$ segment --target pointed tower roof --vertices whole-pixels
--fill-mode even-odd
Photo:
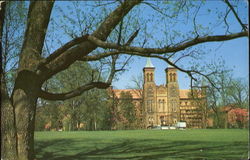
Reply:
[[[150,58],[147,58],[147,60],[145,68],[154,68],[153,64],[152,63]]]
[[[201,85],[203,87],[207,87],[207,82],[205,78],[203,77],[202,76]]]

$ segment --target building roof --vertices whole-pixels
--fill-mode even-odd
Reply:
[[[190,97],[191,95],[191,89],[180,89],[179,91],[179,95],[180,99],[187,99],[192,97]],[[200,93],[202,92],[198,91],[198,98],[200,98],[205,97]],[[197,91],[197,90],[193,90],[195,94],[195,91]]]
[[[232,111],[230,110],[237,109],[237,108],[240,109],[242,108],[238,108],[240,107],[236,104],[228,104],[228,105],[221,107],[220,106],[220,111],[227,112]]]
[[[152,63],[150,58],[147,58],[147,60],[145,68],[154,68],[153,64]]]
[[[190,90],[188,89],[183,90],[185,89],[181,90],[179,90],[179,96],[181,99],[185,99],[189,98]]]
[[[133,99],[141,99],[142,97],[141,98],[142,94],[142,90],[140,89],[113,89],[113,92],[117,98],[120,98],[121,92],[130,92],[131,96],[132,94]],[[186,89],[182,89],[184,90],[180,90],[179,95],[180,99],[189,99],[190,97],[189,98],[191,91],[192,90]]]
[[[142,99],[142,90],[140,89],[113,89],[113,92],[117,98],[120,98],[121,92],[130,92],[131,96],[132,94],[133,99]]]

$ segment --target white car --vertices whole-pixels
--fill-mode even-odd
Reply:
[[[167,126],[161,126],[161,129],[164,130],[166,130],[170,128]]]
[[[151,127],[152,130],[161,130],[162,129],[161,126],[158,125],[156,126]]]
[[[185,129],[186,127],[186,122],[177,122],[176,126],[177,126],[178,129]]]
[[[174,126],[170,126],[169,129],[176,129],[176,127]]]

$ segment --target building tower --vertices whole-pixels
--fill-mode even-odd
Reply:
[[[156,108],[156,104],[155,100],[156,94],[156,87],[154,79],[154,74],[155,68],[152,64],[150,58],[147,58],[147,62],[145,67],[143,68],[144,82],[143,87],[144,105],[145,121],[146,127],[154,125],[156,122],[156,118],[154,113]]]
[[[177,69],[170,65],[167,65],[169,66],[165,69],[166,73],[166,82],[167,92],[168,102],[166,124],[169,125],[173,125],[180,121],[180,106],[179,89],[178,78],[177,73]]]

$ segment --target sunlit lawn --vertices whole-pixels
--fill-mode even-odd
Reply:
[[[67,132],[35,132],[35,141],[36,159],[68,160],[79,160],[92,159],[96,160],[119,159],[143,160],[166,159],[212,159],[216,160],[223,159],[235,160],[239,159],[247,159],[248,155],[248,130],[232,129],[208,129],[204,130],[153,130],[119,131],[89,131]]]

